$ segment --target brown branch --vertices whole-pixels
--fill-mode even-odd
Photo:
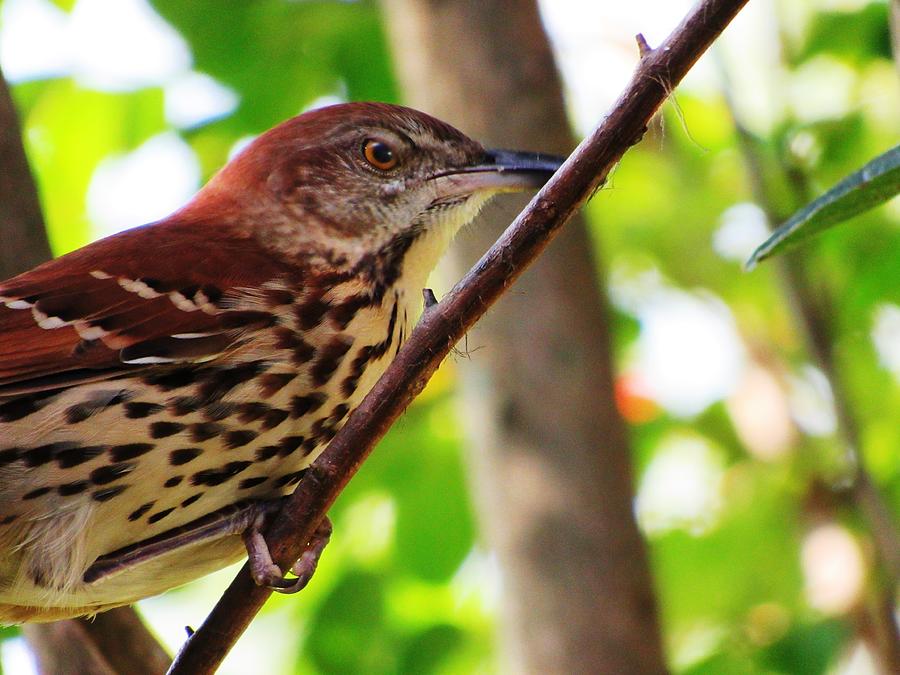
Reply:
[[[458,397],[465,410],[459,420],[466,433],[466,460],[481,539],[496,557],[504,580],[498,612],[498,659],[510,672],[583,672],[586,664],[601,673],[664,673],[665,659],[647,550],[635,518],[631,443],[615,400],[611,314],[606,290],[602,247],[591,236],[583,211],[573,216],[546,250],[466,336],[469,344],[485,344],[491,356],[459,361]],[[405,102],[453,123],[490,147],[507,147],[567,154],[576,146],[569,127],[562,83],[536,0],[460,2],[437,0],[381,0]],[[510,223],[509,210],[521,211],[531,195],[506,196],[454,241],[454,268],[464,270],[483,255]]]
[[[747,0],[706,0],[698,4],[664,43],[641,61],[632,80],[602,124],[586,139],[481,260],[472,268],[439,305],[428,311],[391,365],[314,464],[265,537],[276,562],[285,570],[298,556],[332,503],[375,445],[425,385],[452,347],[543,249],[571,215],[599,188],[626,150],[640,140],[650,120],[683,76],[740,10]],[[196,633],[189,639],[169,670],[170,675],[200,675],[213,672],[272,592],[253,583],[246,564]]]
[[[144,625],[132,608],[120,608],[98,616],[95,620],[81,619],[26,626],[24,633],[37,658],[41,673],[57,675],[68,673],[126,673],[138,675],[155,675],[165,672],[170,660],[169,656]],[[5,79],[0,71],[0,232],[3,244],[0,248],[0,279],[5,279],[45,261],[51,257],[38,195],[23,145],[18,115]]]

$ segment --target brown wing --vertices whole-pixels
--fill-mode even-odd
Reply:
[[[203,224],[183,222],[174,218],[109,237],[0,284],[0,398],[69,386],[80,382],[110,378],[132,370],[160,364],[209,360],[240,342],[253,327],[272,320],[270,313],[240,307],[236,301],[250,288],[260,288],[264,283],[281,278],[286,271],[252,240]]]

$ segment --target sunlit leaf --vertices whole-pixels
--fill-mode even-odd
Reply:
[[[750,257],[746,267],[751,268],[759,262],[824,230],[847,220],[886,201],[900,193],[900,146],[895,146],[843,180],[827,192],[802,209],[774,232]]]

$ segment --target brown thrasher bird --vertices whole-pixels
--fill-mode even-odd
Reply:
[[[452,127],[421,112],[386,104],[356,103],[322,108],[291,119],[259,137],[214,177],[187,206],[161,221],[111,236],[0,284],[0,622],[45,621],[92,613],[156,594],[232,563],[248,552],[256,581],[287,590],[297,588],[272,563],[259,529],[376,381],[413,328],[421,309],[423,285],[456,231],[495,193],[540,187],[560,161],[530,153],[487,150]],[[328,534],[323,531],[294,569],[306,581]]]

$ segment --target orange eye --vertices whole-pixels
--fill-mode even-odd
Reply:
[[[367,162],[374,167],[385,172],[397,166],[398,160],[393,150],[386,142],[370,139],[365,141],[363,148],[363,154]]]

